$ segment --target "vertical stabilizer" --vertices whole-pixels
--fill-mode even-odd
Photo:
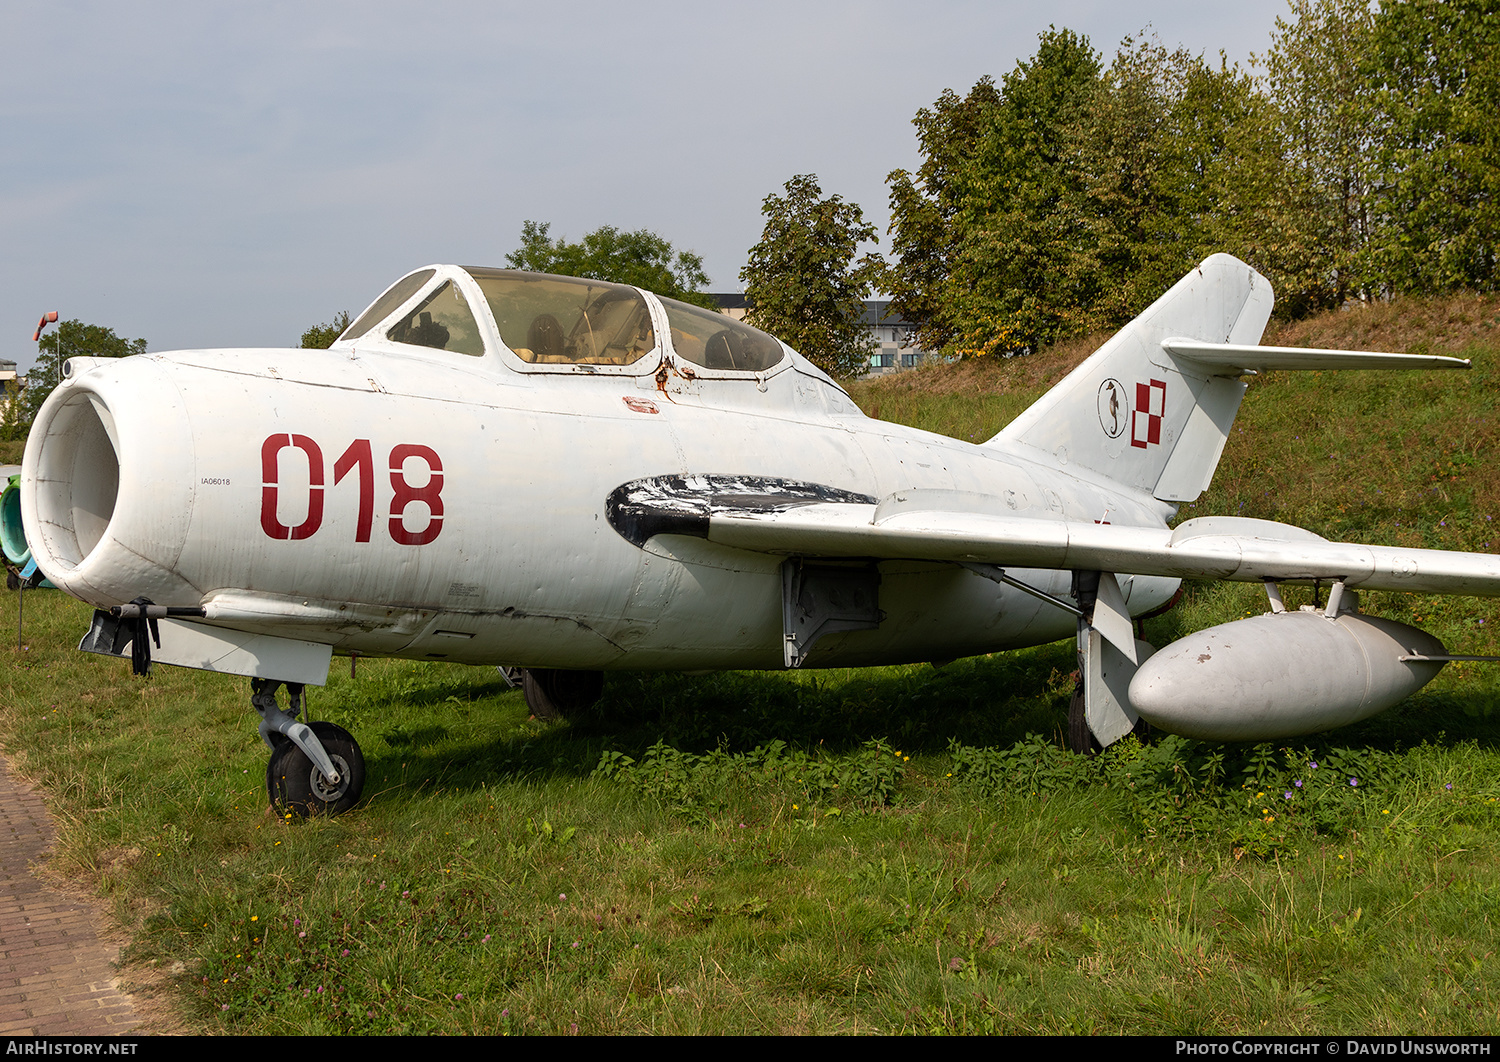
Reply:
[[[1063,467],[1082,466],[1169,503],[1193,501],[1209,484],[1246,388],[1235,369],[1219,369],[1165,352],[1162,340],[1180,337],[1212,343],[1258,344],[1275,300],[1268,280],[1247,264],[1223,253],[1206,259],[987,444],[1023,451]]]

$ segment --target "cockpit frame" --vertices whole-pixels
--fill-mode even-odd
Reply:
[[[640,377],[656,374],[667,364],[689,378],[761,381],[791,366],[793,353],[778,340],[728,316],[696,306],[662,298],[643,289],[603,281],[483,267],[432,265],[405,275],[373,302],[338,339],[336,345],[382,343],[407,352],[423,349],[470,358],[493,359],[512,372]]]

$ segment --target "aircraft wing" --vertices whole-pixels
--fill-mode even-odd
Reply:
[[[1203,517],[1170,529],[1098,524],[998,512],[994,499],[955,491],[914,490],[895,494],[877,504],[818,502],[754,511],[737,506],[712,507],[691,532],[723,545],[759,552],[807,556],[926,560],[1061,570],[1097,570],[1128,574],[1247,582],[1343,580],[1349,588],[1500,597],[1500,555],[1333,542],[1293,525],[1236,517]]]

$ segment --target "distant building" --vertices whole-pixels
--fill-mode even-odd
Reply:
[[[709,293],[709,297],[715,300],[721,313],[725,314],[737,320],[744,320],[750,305],[745,295],[741,293]]]
[[[879,345],[870,357],[870,368],[865,375],[879,375],[902,369],[912,368],[938,356],[924,350],[913,342],[912,335],[915,326],[898,313],[890,310],[890,300],[866,300],[861,323],[870,330]]]
[[[878,345],[871,355],[865,376],[880,375],[901,369],[912,368],[938,356],[924,350],[912,342],[913,325],[897,313],[890,311],[890,300],[866,300],[860,322],[869,332]],[[750,306],[744,293],[710,293],[722,312],[738,320],[743,320]]]
[[[24,383],[24,378],[18,376],[17,363],[13,361],[0,359],[0,404],[7,404],[14,401],[19,394],[19,389]]]

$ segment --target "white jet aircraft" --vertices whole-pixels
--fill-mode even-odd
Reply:
[[[72,359],[32,429],[22,471],[23,526],[40,568],[57,586],[99,608],[80,648],[132,657],[249,676],[267,745],[269,796],[301,811],[341,812],[358,801],[364,766],[354,739],[332,724],[296,722],[303,684],[325,682],[332,653],[519,666],[536,712],[581,710],[599,696],[603,670],[840,667],[949,659],[1077,637],[1082,678],[1070,721],[1075,746],[1117,741],[1141,719],[1165,731],[1208,739],[1271,739],[1333,728],[1390,707],[1424,685],[1451,656],[1426,632],[1357,612],[1355,588],[1500,596],[1500,557],[1338,543],[1291,525],[1225,516],[1167,523],[1208,486],[1247,384],[1241,378],[1262,370],[1467,367],[1460,359],[1256,346],[1274,302],[1268,280],[1232,256],[1211,256],[998,435],[980,446],[866,418],[834,381],[776,339],[718,314],[618,284],[490,269],[434,265],[407,275],[378,298],[327,351],[242,349]],[[1272,611],[1189,636],[1157,653],[1135,638],[1131,620],[1169,603],[1183,578],[1264,582]],[[1330,586],[1326,606],[1288,612],[1276,587],[1288,581]]]

